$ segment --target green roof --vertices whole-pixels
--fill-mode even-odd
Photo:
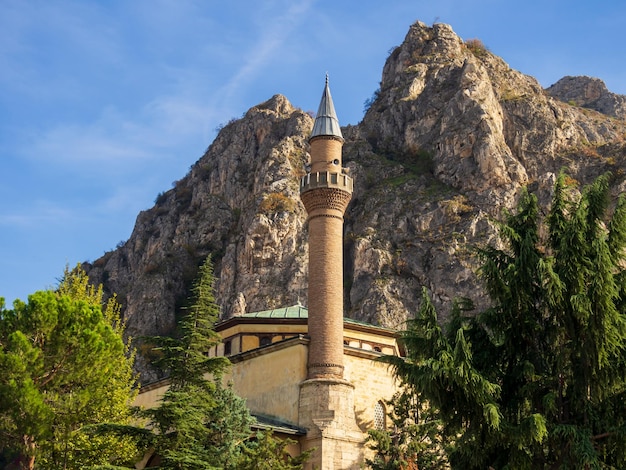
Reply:
[[[308,318],[308,309],[300,305],[294,305],[294,306],[279,308],[270,310],[266,310],[258,312],[247,313],[241,316],[247,318],[253,318],[292,319],[304,319]]]
[[[308,319],[308,309],[301,305],[293,305],[295,306],[286,307],[243,314],[239,317],[232,317],[235,318],[255,318],[278,319]],[[367,322],[344,317],[344,322],[356,325],[359,325],[393,331],[392,329],[371,324]]]

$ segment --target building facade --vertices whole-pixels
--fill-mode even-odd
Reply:
[[[309,468],[326,469],[358,469],[367,455],[364,442],[369,429],[383,429],[386,425],[386,400],[390,400],[398,387],[387,365],[375,361],[382,354],[403,356],[403,351],[395,331],[344,318],[342,328],[343,380],[350,385],[341,388],[338,393],[350,392],[348,397],[336,396],[332,383],[324,390],[324,380],[320,389],[309,388],[303,397],[303,384],[308,384],[308,366],[311,341],[308,332],[309,310],[299,305],[290,307],[250,313],[224,321],[216,325],[216,329],[223,338],[223,343],[211,350],[210,355],[227,355],[232,363],[225,380],[233,383],[236,393],[245,399],[250,412],[257,420],[257,429],[273,429],[274,435],[291,439],[297,443],[289,448],[293,456],[312,447],[317,448],[309,462]],[[167,381],[144,386],[134,404],[145,407],[154,406],[167,389]],[[317,415],[312,417],[310,391],[320,394],[314,398]],[[339,423],[350,419],[351,427],[344,430]],[[327,401],[326,411],[318,409]],[[323,447],[317,447],[312,442],[322,443]]]

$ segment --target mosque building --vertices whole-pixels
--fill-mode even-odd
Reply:
[[[306,469],[361,469],[368,451],[365,443],[368,429],[384,429],[387,425],[386,400],[390,400],[399,387],[387,365],[374,361],[381,355],[404,355],[395,331],[343,317],[343,216],[352,195],[353,181],[342,164],[343,139],[327,80],[309,141],[311,159],[309,172],[301,179],[300,196],[308,215],[309,245],[309,267],[307,307],[299,305],[246,314],[220,322],[215,326],[224,341],[209,354],[228,356],[233,365],[225,380],[232,381],[235,392],[245,399],[250,412],[257,419],[256,428],[273,430],[275,436],[288,437],[296,443],[290,450],[293,455],[314,448]],[[159,383],[143,387],[135,404],[150,407],[162,396],[168,385]]]

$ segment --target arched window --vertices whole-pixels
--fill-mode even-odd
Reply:
[[[271,344],[272,340],[270,336],[262,336],[260,340],[260,346],[266,346],[270,344]]]
[[[381,431],[386,429],[386,409],[384,404],[382,401],[378,401],[375,406],[374,411],[374,428]]]
[[[232,349],[232,345],[230,340],[228,340],[224,342],[224,355],[227,356],[231,354]]]

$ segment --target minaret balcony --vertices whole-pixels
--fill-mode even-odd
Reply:
[[[302,177],[300,183],[300,192],[301,194],[310,190],[321,188],[333,188],[345,191],[351,193],[353,192],[353,179],[345,173],[333,172],[317,172],[315,173],[309,173]]]

